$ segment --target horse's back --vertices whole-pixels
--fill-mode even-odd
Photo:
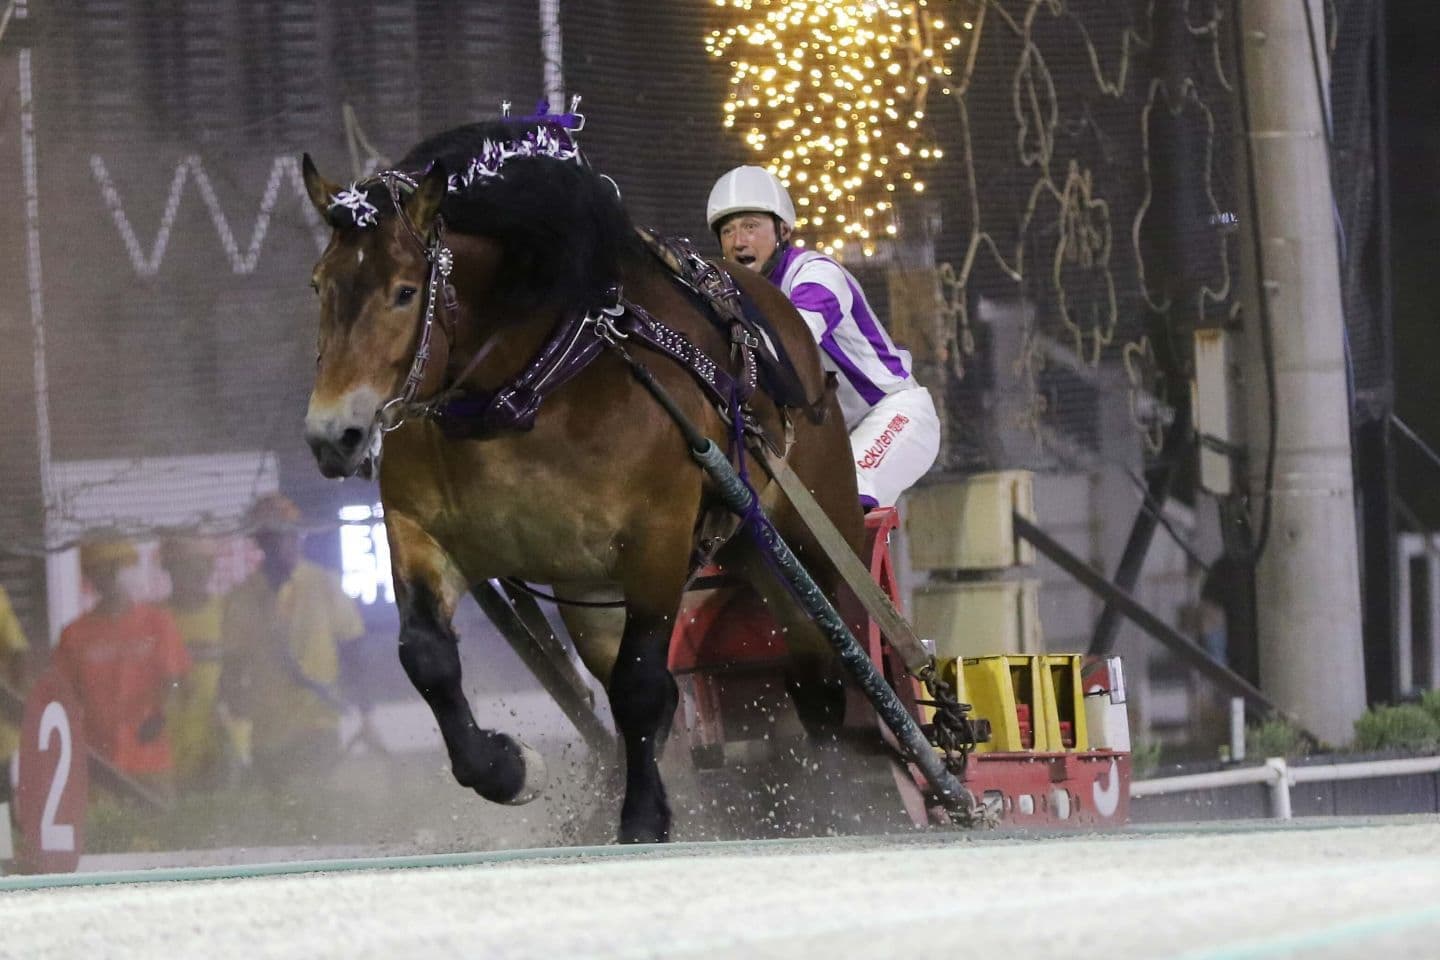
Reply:
[[[781,339],[784,351],[791,361],[804,389],[806,398],[812,403],[820,398],[825,388],[824,376],[818,345],[802,317],[787,297],[770,281],[751,270],[721,261],[720,265],[731,275],[742,294],[753,302],[768,322],[771,329]]]

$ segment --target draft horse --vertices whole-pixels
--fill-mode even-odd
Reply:
[[[604,685],[623,744],[626,783],[618,834],[620,841],[666,841],[672,817],[656,759],[677,705],[677,686],[667,670],[667,645],[696,552],[718,501],[672,418],[640,382],[635,365],[648,372],[701,434],[736,451],[726,413],[691,368],[622,334],[620,320],[642,313],[698,348],[694,361],[728,371],[733,347],[726,331],[639,238],[612,182],[595,173],[563,128],[544,118],[498,120],[449,130],[419,144],[392,170],[344,188],[321,177],[307,154],[303,164],[306,191],[334,231],[311,276],[320,311],[317,370],[304,433],[324,476],[378,475],[400,614],[399,656],[408,676],[435,714],[457,782],[498,803],[521,803],[536,796],[545,778],[540,754],[507,734],[478,728],[463,691],[453,612],[469,586],[501,576],[547,586],[564,601],[623,600],[623,611],[563,605],[562,616],[585,666]],[[853,546],[861,542],[863,526],[847,434],[812,336],[784,295],[753,272],[721,266],[767,319],[809,402],[809,413],[783,408],[762,390],[748,399],[749,417],[773,441],[788,437],[783,454]],[[788,634],[788,685],[807,730],[837,721],[843,695],[823,637],[786,596],[746,535],[731,536],[718,559],[767,598]],[[838,578],[776,487],[751,474],[771,519],[833,601]],[[584,363],[564,369],[564,385],[547,394],[534,372],[561,350],[586,348],[580,337],[603,340]]]

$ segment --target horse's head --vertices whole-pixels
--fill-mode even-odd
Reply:
[[[308,197],[334,229],[330,242],[311,273],[320,306],[317,371],[305,421],[305,436],[324,475],[334,478],[354,475],[370,465],[383,406],[401,396],[415,354],[424,318],[430,267],[425,241],[447,188],[447,174],[436,164],[411,191],[373,180],[343,188],[321,177],[307,154],[302,167]]]
[[[320,177],[307,155],[302,169],[309,197],[335,231],[312,276],[321,304],[318,369],[306,419],[306,437],[324,474],[335,478],[369,470],[381,430],[414,409],[411,402],[491,378],[496,370],[521,362],[528,334],[542,335],[562,312],[601,304],[622,274],[622,260],[645,257],[612,181],[595,174],[568,133],[575,118],[568,115],[491,120],[442,132],[420,143],[400,161],[400,171],[426,171],[423,175],[389,171],[343,188]],[[454,309],[436,308],[433,327],[426,323],[435,264],[453,264]],[[447,386],[450,360],[461,370]],[[441,355],[429,361],[429,347],[440,348]],[[443,214],[444,248],[437,231]]]

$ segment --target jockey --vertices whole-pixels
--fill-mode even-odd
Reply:
[[[892,504],[932,466],[939,452],[940,427],[932,397],[912,376],[910,353],[896,346],[876,318],[857,281],[844,267],[827,255],[793,246],[790,241],[796,216],[792,200],[779,180],[760,166],[740,166],[726,173],[713,187],[707,206],[707,218],[721,245],[723,256],[767,277],[793,302],[820,345],[823,368],[837,373],[838,397],[853,449],[861,500],[866,509]]]

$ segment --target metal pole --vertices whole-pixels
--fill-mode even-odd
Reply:
[[[1167,430],[1158,465],[1147,471],[1143,499],[1112,582],[1125,593],[1131,593],[1138,582],[1157,526],[1178,469],[1178,462],[1190,445],[1191,426],[1188,400],[1177,410],[1177,417]],[[1088,651],[1090,656],[1105,656],[1112,652],[1122,613],[1114,603],[1107,600],[1096,623]]]
[[[1383,461],[1384,491],[1376,491],[1377,504],[1371,515],[1383,525],[1382,535],[1371,534],[1372,541],[1377,540],[1366,569],[1379,571],[1367,583],[1367,606],[1372,611],[1366,667],[1382,675],[1368,678],[1367,690],[1372,700],[1395,699],[1404,693],[1398,685],[1398,650],[1394,638],[1399,616],[1397,556],[1397,475],[1396,454],[1391,427],[1395,389],[1393,291],[1391,269],[1391,226],[1388,63],[1386,3],[1382,0],[1374,4],[1374,59],[1371,78],[1373,86],[1377,220],[1377,263],[1380,287],[1379,303],[1384,384],[1383,424],[1375,428]]]
[[[1397,595],[1394,449],[1391,441],[1390,420],[1387,401],[1386,408],[1357,427],[1355,436],[1362,528],[1366,681],[1367,699],[1373,702],[1391,702],[1403,694],[1398,685],[1396,630]]]
[[[51,421],[49,405],[41,248],[40,217],[32,49],[24,46],[19,53],[20,142],[25,194],[25,229],[27,260],[27,281],[33,343],[33,381],[39,480],[43,505],[42,538],[47,550],[52,541],[51,520],[56,504],[53,475]],[[57,641],[61,625],[56,608],[56,596],[50,588],[53,569],[58,562],[54,555],[47,554],[45,577],[47,600],[46,609],[47,639],[52,644]],[[23,21],[29,18],[28,1],[20,0],[13,7],[15,21]]]
[[[857,642],[844,621],[770,523],[763,521],[751,523],[751,532],[761,543],[761,549],[769,552],[805,611],[814,619],[846,669],[898,741],[908,760],[916,765],[947,810],[958,815],[968,826],[979,813],[972,795],[949,770],[863,648]],[[759,508],[752,493],[735,471],[726,455],[711,441],[692,445],[691,453],[710,476],[726,505],[740,517],[748,517]]]
[[[560,14],[560,0],[539,0],[539,5],[544,87],[551,111],[558,113],[565,111],[564,94],[563,53]]]
[[[1289,820],[1293,817],[1290,789],[1290,774],[1286,760],[1281,756],[1266,759],[1265,768],[1273,773],[1269,785],[1271,812],[1274,819]]]
[[[614,754],[615,740],[596,713],[590,691],[580,678],[556,639],[536,635],[512,606],[494,581],[483,581],[472,588],[471,592],[480,608],[575,727],[590,750],[607,761]]]
[[[1357,541],[1342,305],[1323,105],[1314,60],[1306,16],[1323,23],[1321,5],[1237,0],[1238,61],[1249,168],[1238,179],[1248,195],[1241,257],[1246,325],[1241,361],[1247,394],[1250,496],[1253,508],[1265,516],[1256,571],[1262,688],[1282,709],[1297,716],[1305,727],[1330,743],[1347,743],[1366,704]],[[1266,464],[1268,444],[1273,444],[1274,465]],[[1263,386],[1273,386],[1273,407]]]
[[[1245,730],[1245,702],[1243,697],[1232,697],[1230,703],[1230,761],[1238,763],[1246,758]]]

